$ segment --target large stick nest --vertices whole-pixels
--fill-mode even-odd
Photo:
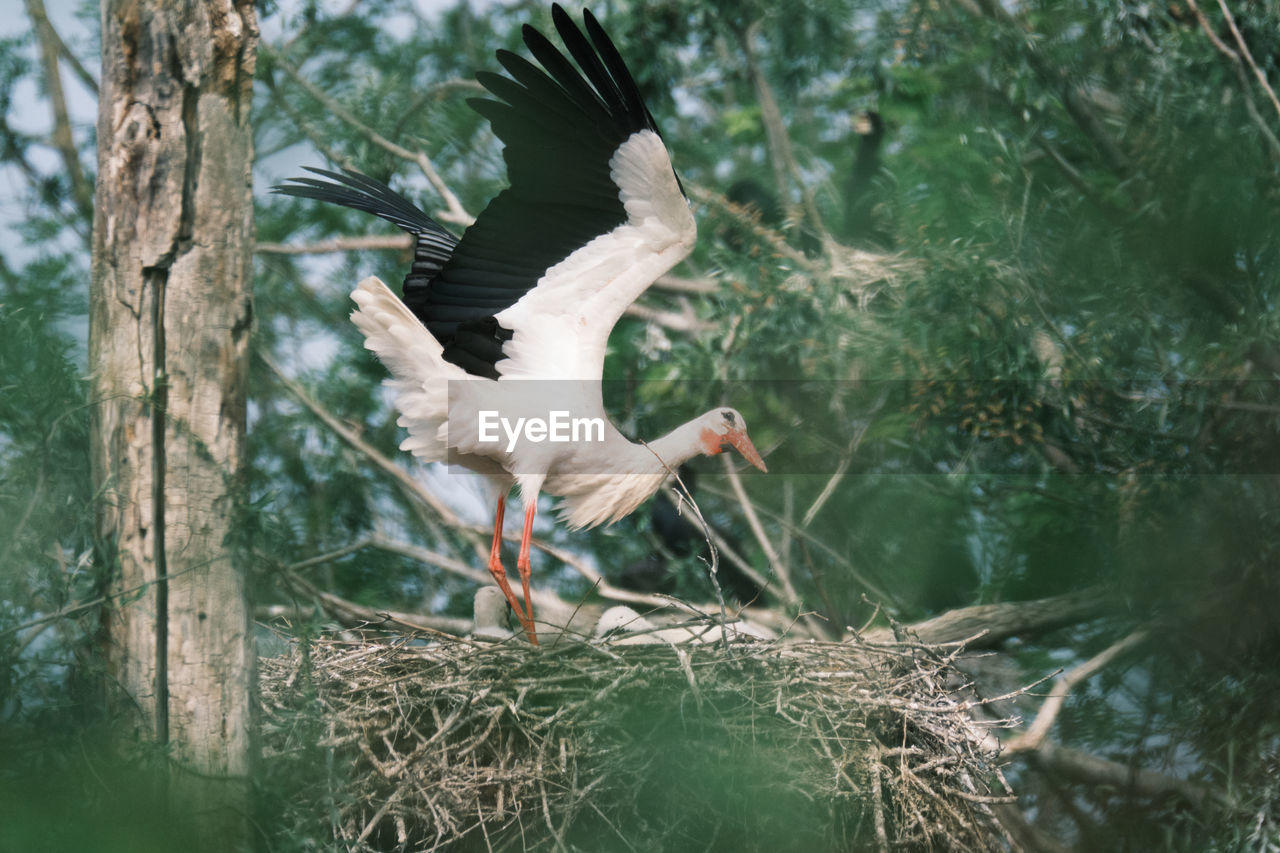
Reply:
[[[992,805],[1013,799],[995,764],[991,737],[973,718],[972,692],[952,667],[958,647],[931,647],[912,642],[614,646],[564,641],[539,649],[520,644],[483,645],[451,639],[347,641],[324,639],[299,644],[290,655],[262,661],[266,772],[283,794],[281,832],[304,849],[432,850],[448,846],[498,850],[816,850],[912,848],[983,849],[1004,844]]]

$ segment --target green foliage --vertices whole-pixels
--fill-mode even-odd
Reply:
[[[698,189],[699,248],[678,274],[717,283],[713,296],[648,295],[648,307],[690,312],[705,326],[694,334],[623,318],[605,363],[614,418],[629,434],[653,437],[706,407],[728,402],[741,410],[775,473],[743,480],[805,603],[836,625],[861,625],[881,602],[899,619],[925,618],[957,605],[1025,599],[1108,584],[1120,615],[1007,649],[1029,675],[1088,658],[1137,624],[1152,623],[1169,640],[1072,697],[1053,736],[1139,767],[1164,768],[1239,793],[1245,809],[1275,808],[1277,544],[1280,540],[1276,376],[1280,374],[1280,163],[1266,138],[1280,123],[1252,74],[1241,78],[1181,3],[857,4],[836,0],[785,4],[632,0],[596,9],[634,67],[687,186]],[[92,404],[84,381],[89,225],[74,209],[67,177],[36,154],[42,142],[16,118],[24,91],[43,91],[31,38],[0,40],[0,161],[16,178],[14,238],[0,252],[0,730],[8,768],[88,705],[78,673],[92,672],[93,608],[44,624],[39,618],[96,598],[88,444]],[[254,116],[260,187],[298,172],[298,165],[350,165],[393,184],[433,214],[444,207],[421,173],[300,87],[293,71],[387,141],[426,154],[469,212],[480,211],[505,180],[499,144],[465,101],[498,47],[521,52],[519,25],[550,26],[545,4],[456,4],[433,18],[403,0],[376,0],[345,16],[316,3],[261,5],[268,46],[259,56]],[[245,505],[234,544],[251,554],[259,600],[311,607],[278,584],[281,569],[383,531],[475,566],[475,535],[440,524],[299,401],[262,359],[254,359]],[[344,424],[396,464],[410,465],[380,382],[385,374],[347,320],[351,285],[368,273],[399,281],[408,252],[366,251],[310,257],[260,253],[255,264],[255,346]],[[1132,849],[1258,846],[1247,830],[1163,803],[1137,802],[1025,773],[1044,831],[1089,846],[1123,846],[1101,828],[1118,826]],[[368,548],[306,571],[325,590],[377,608],[469,613],[470,583],[389,552]],[[774,157],[745,45],[772,88],[818,221],[793,183],[780,221],[747,222],[715,201],[745,176],[773,191]],[[358,213],[263,194],[256,219],[260,243],[300,243],[393,230]],[[616,527],[571,536],[549,525],[538,533],[611,573],[654,553],[647,509]],[[843,216],[858,139],[852,118],[868,108],[882,115],[887,133],[868,192],[875,235],[849,235]],[[698,461],[700,508],[761,573],[772,571],[713,459]],[[1280,84],[1276,3],[1228,4],[1263,76]],[[538,553],[536,580],[570,597],[589,594],[575,573]],[[681,595],[709,597],[703,567],[695,556],[669,567]],[[1216,36],[1234,42],[1219,9],[1200,3]],[[488,524],[480,498],[458,501],[468,522]],[[879,254],[855,255],[821,242],[822,233]],[[432,485],[453,495],[466,489],[449,478]],[[76,131],[90,163],[91,128]]]
[[[871,614],[864,593],[912,619],[961,604],[1038,597],[1110,583],[1121,598],[1124,621],[1081,629],[1067,641],[1085,656],[1145,619],[1186,627],[1192,638],[1134,670],[1153,698],[1128,718],[1123,683],[1090,692],[1063,712],[1062,737],[1157,767],[1190,750],[1208,781],[1223,736],[1267,738],[1264,714],[1168,738],[1180,691],[1206,692],[1224,660],[1253,661],[1274,643],[1276,513],[1276,341],[1278,168],[1245,101],[1267,108],[1256,87],[1247,92],[1193,19],[1153,6],[1030,4],[997,15],[998,4],[856,8],[838,2],[774,5],[710,4],[696,11],[665,2],[629,2],[609,9],[608,26],[636,67],[686,183],[721,193],[743,175],[771,186],[770,145],[743,46],[747,38],[782,110],[799,169],[811,180],[817,209],[837,236],[855,150],[852,115],[873,107],[888,127],[871,205],[880,245],[903,253],[831,265],[832,255],[803,240],[817,225],[800,209],[755,231],[712,203],[697,205],[702,239],[681,274],[711,276],[721,287],[694,308],[712,330],[690,336],[623,319],[605,364],[615,420],[633,435],[653,435],[709,405],[728,402],[741,410],[776,473],[746,483],[773,534],[792,526],[787,562],[805,600],[838,624],[858,624]],[[382,134],[422,146],[470,211],[479,209],[502,180],[492,137],[449,96],[431,97],[432,87],[490,65],[492,48],[513,48],[519,22],[548,23],[521,6],[473,18],[459,6],[432,31],[413,24],[394,45],[345,18],[298,29],[293,55],[307,57],[307,75]],[[339,327],[346,353],[309,385],[391,454],[397,433],[359,385],[380,375]],[[321,491],[285,512],[323,511],[302,539],[322,550],[347,540],[399,498],[385,491],[356,505],[326,502]],[[420,187],[414,174],[311,103],[312,137],[371,173]],[[263,210],[260,228],[307,224],[307,238],[367,232],[379,226],[341,212],[274,201]],[[643,513],[617,529],[575,536],[566,544],[595,554],[607,573],[648,553]],[[1180,821],[1188,835],[1163,837],[1153,827],[1169,814],[1096,799],[1086,807],[1100,822],[1123,821],[1136,838],[1192,848],[1214,830]],[[770,570],[716,471],[704,461],[698,500],[714,523],[724,523],[759,571]],[[324,280],[337,292],[368,271],[397,280],[405,259],[386,256],[351,258]],[[318,482],[340,448],[298,459],[295,478]],[[1238,10],[1245,33],[1268,32],[1276,11],[1264,6]],[[263,261],[292,306],[303,290],[275,258]],[[1233,677],[1268,692],[1275,676],[1244,662]],[[796,529],[843,459],[847,468],[810,523]],[[281,143],[299,128],[277,115],[258,129]],[[308,322],[332,327],[344,311],[329,300]],[[682,592],[699,588],[697,565],[677,566]],[[1260,37],[1253,50],[1275,79],[1275,55]],[[1048,817],[1046,827],[1088,833],[1068,817]],[[275,408],[261,435],[275,448]],[[1046,646],[1031,643],[1025,653],[1030,668]],[[416,598],[424,590],[416,580],[398,587]],[[427,589],[466,591],[436,578]]]

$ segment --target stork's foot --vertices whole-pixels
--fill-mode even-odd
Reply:
[[[532,645],[539,645],[532,631],[533,622],[532,601],[530,586],[531,568],[529,555],[533,523],[536,507],[536,500],[526,507],[524,525],[520,550],[517,561],[517,568],[521,578],[522,589],[527,609],[528,625],[527,629]]]
[[[511,587],[500,558],[502,531],[505,509],[505,496],[501,496],[498,501],[488,569],[520,622],[531,645],[539,645],[533,623],[528,575],[522,570],[522,583],[526,606],[522,606]]]
[[[495,581],[515,613],[531,645],[539,645],[532,618],[518,599],[508,581],[505,570],[500,560],[492,554],[488,568]],[[528,588],[526,583],[524,594],[528,595]]]

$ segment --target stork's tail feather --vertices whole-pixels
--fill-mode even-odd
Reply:
[[[446,452],[444,437],[449,408],[448,380],[466,375],[455,366],[444,361],[440,344],[392,291],[377,276],[362,280],[351,296],[359,307],[352,314],[352,320],[365,337],[365,346],[380,359],[394,377],[387,383],[396,391],[395,404],[401,415],[398,423],[410,432],[400,447],[430,461],[442,460]]]

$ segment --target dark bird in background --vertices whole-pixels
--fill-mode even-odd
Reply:
[[[875,200],[873,181],[882,168],[881,152],[885,134],[885,125],[879,112],[867,111],[857,116],[854,122],[854,130],[859,139],[852,166],[846,180],[844,194],[844,224],[842,237],[853,244],[868,243],[879,245],[889,245],[892,241],[889,236],[877,228],[873,215]]]

